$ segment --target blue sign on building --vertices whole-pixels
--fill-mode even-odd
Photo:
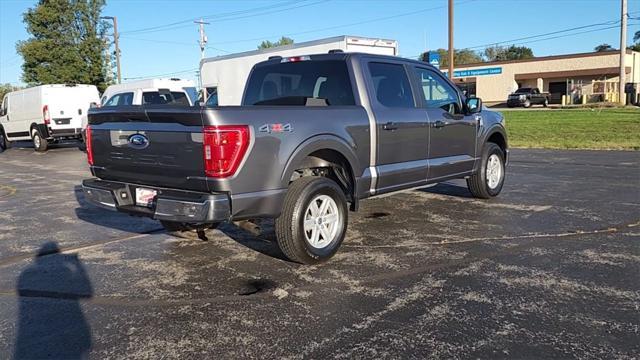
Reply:
[[[429,51],[428,54],[428,60],[429,64],[433,65],[434,67],[438,68],[440,64],[440,54],[437,52],[433,51]]]
[[[502,73],[502,67],[494,67],[492,68],[473,69],[465,70],[458,70],[454,71],[454,77],[470,77],[475,76],[496,75]],[[445,71],[444,73],[446,74],[449,72]]]

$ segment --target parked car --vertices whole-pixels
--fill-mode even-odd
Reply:
[[[46,151],[50,143],[54,143],[66,139],[80,139],[82,126],[86,121],[88,111],[92,103],[98,103],[100,99],[97,88],[93,85],[67,84],[53,84],[33,87],[8,93],[3,99],[0,111],[0,147],[5,148],[13,141],[32,139],[36,151]]]
[[[532,105],[539,104],[547,107],[549,103],[549,93],[541,93],[538,88],[520,88],[508,96],[507,104],[510,108],[518,106],[524,106],[526,109]]]
[[[101,106],[138,105],[154,104],[169,105],[178,105],[191,106],[197,103],[198,94],[193,80],[184,80],[172,78],[170,79],[148,79],[135,81],[122,84],[111,85],[106,89],[101,98]]]
[[[389,56],[354,53],[334,53],[273,59],[256,64],[250,74],[241,106],[184,108],[149,106],[92,109],[89,117],[88,138],[88,161],[94,178],[83,180],[84,197],[97,206],[158,219],[170,231],[197,229],[202,236],[202,229],[227,221],[274,218],[277,240],[284,254],[293,261],[310,264],[328,259],[337,251],[345,235],[349,210],[357,210],[360,201],[370,197],[456,178],[466,178],[469,191],[477,198],[489,198],[499,195],[503,185],[508,151],[506,134],[501,114],[484,109],[479,98],[466,99],[440,71],[427,63]]]

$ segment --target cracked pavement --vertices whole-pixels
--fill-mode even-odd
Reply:
[[[525,358],[636,359],[640,353],[640,152],[513,150],[502,195],[489,201],[472,199],[461,180],[363,201],[359,213],[350,213],[348,233],[341,249],[330,262],[317,266],[304,266],[284,261],[274,239],[272,220],[260,220],[261,234],[254,235],[229,223],[207,233],[209,241],[201,241],[193,234],[169,235],[155,221],[102,210],[86,204],[78,184],[89,175],[84,154],[72,146],[61,146],[41,155],[22,144],[0,154],[0,358],[189,358],[245,357],[256,358]]]

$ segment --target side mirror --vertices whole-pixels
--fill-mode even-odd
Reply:
[[[480,98],[472,97],[466,99],[466,103],[465,103],[468,115],[469,114],[473,114],[478,113],[482,111],[482,101]]]

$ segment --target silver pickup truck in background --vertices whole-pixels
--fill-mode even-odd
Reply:
[[[489,198],[499,194],[503,186],[508,150],[502,115],[484,109],[479,98],[465,98],[440,71],[426,63],[397,57],[333,51],[329,54],[289,57],[275,57],[254,66],[247,82],[242,107],[183,107],[125,106],[90,110],[86,152],[94,178],[83,181],[85,199],[102,207],[157,219],[170,231],[216,227],[221,222],[274,217],[278,245],[291,261],[309,264],[317,263],[333,256],[345,237],[349,210],[357,211],[359,201],[373,196],[457,178],[466,178],[470,192],[477,198]]]

